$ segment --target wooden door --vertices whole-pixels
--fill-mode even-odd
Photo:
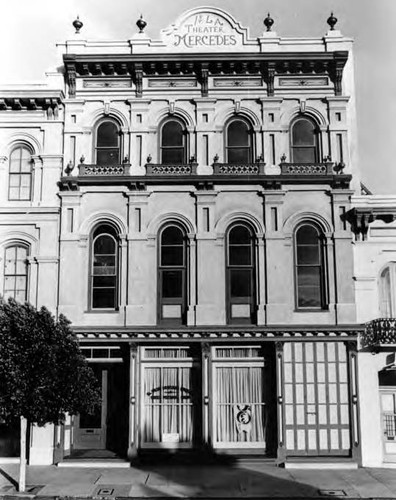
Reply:
[[[338,455],[349,455],[351,450],[348,362],[346,346],[343,342],[287,342],[284,347],[284,394],[286,453],[291,456],[311,455],[315,456]]]
[[[93,370],[101,383],[101,404],[93,415],[83,414],[77,415],[74,421],[74,438],[73,449],[106,449],[107,412],[108,382],[108,370],[95,366]]]
[[[381,389],[380,395],[381,399],[382,424],[384,453],[384,461],[391,462],[396,462],[396,388],[389,388],[385,389]]]

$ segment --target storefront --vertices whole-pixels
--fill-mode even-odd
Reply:
[[[78,456],[80,449],[99,457],[98,450],[106,450],[126,459],[132,459],[149,454],[201,453],[243,455],[270,457],[280,463],[299,457],[321,457],[357,461],[359,449],[355,343],[345,338],[323,340],[315,337],[308,340],[285,338],[281,341],[254,340],[262,334],[249,335],[250,341],[240,339],[175,341],[170,333],[167,340],[98,345],[83,348],[91,361],[102,387],[102,406],[97,415],[75,417],[71,451]],[[223,333],[216,333],[216,337],[227,336]]]

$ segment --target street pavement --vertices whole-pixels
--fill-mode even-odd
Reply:
[[[251,463],[230,466],[218,465],[142,465],[137,467],[119,468],[85,468],[46,466],[27,466],[27,492],[24,497],[46,500],[68,497],[68,499],[93,498],[107,500],[114,500],[118,498],[219,498],[269,498],[284,499],[301,498],[305,499],[330,497],[350,499],[357,498],[384,499],[396,498],[396,469],[384,469],[362,468],[353,470],[333,469],[324,470],[304,469],[283,469],[267,463]],[[15,499],[18,494],[16,489],[19,468],[17,464],[0,465],[0,500]]]

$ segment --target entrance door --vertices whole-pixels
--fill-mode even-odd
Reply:
[[[107,411],[108,392],[107,388],[108,384],[108,370],[97,366],[92,366],[93,369],[98,379],[101,383],[101,406],[97,407],[95,413],[91,415],[82,413],[75,417],[74,430],[74,440],[73,449],[106,449],[106,431],[107,427],[106,423]]]
[[[384,461],[396,462],[396,388],[381,389],[381,403],[382,417],[383,433],[384,455]]]
[[[264,360],[261,356],[259,348],[253,347],[225,347],[221,348],[214,348],[213,377],[213,432],[214,436],[213,443],[214,448],[266,448],[266,410],[264,386]],[[240,357],[251,358],[248,362]],[[228,358],[226,362],[224,358]]]
[[[195,444],[200,433],[199,401],[201,396],[200,387],[200,372],[199,367],[193,360],[190,347],[160,348],[145,347],[142,352],[142,397],[140,447],[145,448],[192,448]]]
[[[347,349],[343,342],[286,342],[284,348],[284,395],[286,448],[288,456],[309,456],[347,455],[351,454],[348,362]]]

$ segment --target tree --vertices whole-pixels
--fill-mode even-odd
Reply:
[[[66,413],[73,415],[83,412],[92,413],[100,402],[100,392],[97,380],[80,349],[77,338],[69,326],[70,322],[61,314],[58,320],[44,307],[38,310],[28,303],[21,304],[10,298],[6,301],[0,298],[0,418],[12,425],[19,420],[21,427],[21,461],[19,483],[19,491],[25,491],[26,465],[26,431],[28,423],[42,426],[49,423],[58,424],[64,421]]]

